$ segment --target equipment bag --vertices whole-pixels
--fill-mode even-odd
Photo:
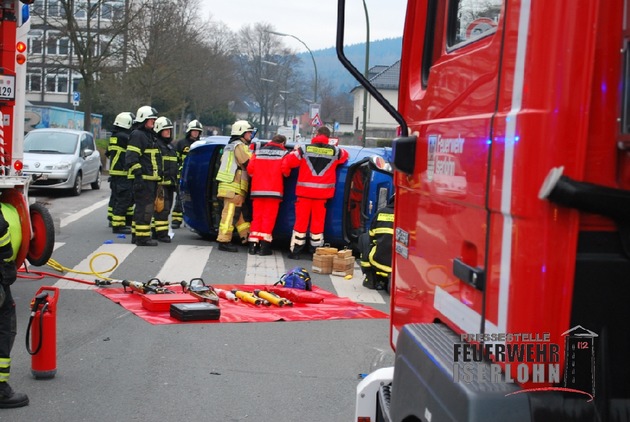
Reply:
[[[312,284],[310,275],[306,269],[302,267],[295,267],[285,274],[282,275],[279,281],[273,285],[280,285],[289,288],[293,288],[310,291],[312,290]]]

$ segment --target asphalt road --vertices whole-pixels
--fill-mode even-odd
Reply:
[[[12,287],[18,311],[18,332],[12,355],[11,386],[29,395],[30,405],[21,409],[0,410],[0,421],[262,421],[347,421],[353,419],[354,393],[360,375],[393,363],[388,336],[388,319],[355,319],[295,322],[190,324],[152,325],[82,284],[60,281],[55,277],[47,276],[41,279],[21,278]],[[201,268],[203,278],[217,284],[243,284],[275,277],[297,263],[286,258],[287,250],[274,250],[273,268],[260,269],[260,261],[248,256],[244,247],[236,255],[218,251],[214,242],[205,241],[184,228],[176,231],[172,243],[152,248],[135,248],[120,259],[120,263],[110,276],[119,279],[147,280],[153,277],[176,274],[188,277],[195,268]],[[122,251],[131,242],[113,236],[106,223],[106,202],[110,192],[105,182],[100,191],[84,190],[80,198],[45,194],[34,197],[50,209],[56,224],[56,247],[52,258],[67,268],[78,268],[103,245]],[[41,285],[60,286],[57,320],[57,375],[51,380],[36,380],[31,374],[31,358],[24,347],[30,300]],[[389,297],[385,294],[364,289],[357,275],[351,280],[311,273],[315,285],[382,311],[389,313]],[[31,268],[31,277],[38,271],[57,273],[48,266]],[[298,264],[310,269],[310,260],[301,260]],[[100,270],[111,264],[101,263]]]

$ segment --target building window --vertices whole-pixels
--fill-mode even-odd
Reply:
[[[61,17],[65,16],[65,13],[63,13],[61,3],[57,0],[48,0],[48,16],[51,17]]]
[[[46,75],[46,92],[55,93],[68,93],[68,75],[64,73],[65,74],[50,74],[50,73]]]
[[[35,30],[30,32],[28,36],[28,50],[29,54],[42,54],[43,50],[43,31],[39,31]]]
[[[43,0],[35,0],[35,1],[32,6],[32,14],[38,16],[43,16],[45,8],[45,1]]]
[[[32,73],[27,73],[26,77],[27,91],[32,92],[41,92],[42,86],[42,80],[41,73],[36,73],[30,72]]]
[[[87,14],[88,4],[84,1],[77,1],[75,7],[75,15],[74,15],[76,19],[85,19],[87,18]]]
[[[46,53],[49,55],[68,55],[69,51],[69,38],[59,38],[59,34],[55,32],[49,32],[47,37],[46,44]]]

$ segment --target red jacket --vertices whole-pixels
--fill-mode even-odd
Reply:
[[[326,199],[334,197],[336,178],[336,170],[337,166],[346,162],[349,156],[347,150],[328,144],[328,137],[322,135],[318,135],[312,139],[311,144],[304,145],[287,156],[287,160],[290,168],[299,167],[298,177],[296,187],[296,196],[317,199]]]
[[[278,143],[270,142],[258,149],[250,159],[247,168],[248,175],[252,176],[251,187],[251,197],[269,197],[283,199],[284,182],[283,178],[289,175],[291,170],[287,162],[288,152],[284,145]]]

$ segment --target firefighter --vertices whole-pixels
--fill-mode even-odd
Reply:
[[[249,254],[254,255],[258,253],[263,256],[272,254],[271,248],[272,236],[280,204],[283,198],[284,178],[289,175],[291,170],[286,159],[287,151],[285,147],[286,137],[282,135],[276,135],[264,146],[256,150],[247,167],[248,174],[252,177],[251,190],[251,196],[253,204],[253,215],[249,238]]]
[[[173,123],[167,118],[162,116],[155,121],[154,130],[156,134],[157,144],[162,161],[162,168],[161,179],[158,185],[158,195],[161,209],[155,209],[153,223],[156,239],[161,242],[170,243],[171,239],[168,233],[169,217],[170,211],[173,205],[173,200],[176,189],[178,170],[178,164],[177,153],[172,143],[172,135]]]
[[[14,408],[29,405],[29,399],[27,395],[15,392],[8,383],[10,372],[11,361],[10,354],[16,334],[16,310],[10,287],[15,281],[17,277],[17,267],[15,261],[18,245],[12,244],[8,223],[3,214],[2,204],[0,204],[0,323],[0,408]]]
[[[126,152],[132,127],[135,117],[134,113],[128,112],[122,112],[116,116],[112,133],[106,154],[110,161],[109,170],[109,177],[111,192],[108,209],[108,214],[111,224],[113,233],[131,234],[131,224],[133,217],[133,182],[128,178],[128,174],[126,166]]]
[[[326,202],[335,195],[336,167],[348,161],[348,152],[341,148],[329,144],[330,131],[327,127],[323,126],[317,129],[317,135],[311,140],[311,144],[296,147],[288,157],[289,168],[300,167],[296,187],[295,221],[290,246],[289,259],[300,259],[300,254],[306,246],[306,233],[310,223],[310,251],[324,244],[323,236],[326,213]]]
[[[386,206],[379,209],[373,219],[369,231],[363,234],[359,238],[358,247],[361,255],[360,260],[360,265],[364,275],[363,286],[372,289],[389,291],[389,284],[391,276],[392,245],[392,241],[394,229],[394,197],[392,196]]]
[[[222,154],[220,167],[215,180],[219,181],[217,197],[223,199],[223,206],[217,241],[219,245],[218,249],[222,251],[237,252],[237,247],[231,244],[234,228],[238,233],[242,244],[246,244],[249,236],[250,223],[246,221],[242,208],[245,202],[249,187],[249,178],[246,169],[251,156],[249,145],[255,134],[256,130],[246,120],[239,120],[232,125],[231,137]]]
[[[126,163],[129,172],[129,176],[133,178],[133,191],[135,207],[134,214],[132,242],[139,246],[157,246],[157,242],[151,238],[151,222],[153,215],[158,183],[161,179],[162,163],[153,130],[157,115],[157,111],[150,106],[141,106],[136,113],[136,120],[138,127],[132,131],[126,155]]]
[[[175,205],[172,214],[171,228],[178,229],[183,222],[183,208],[179,192],[179,182],[184,161],[188,154],[192,144],[198,140],[203,132],[203,125],[197,120],[193,120],[188,124],[185,137],[177,142],[176,149],[179,167],[177,177]]]

